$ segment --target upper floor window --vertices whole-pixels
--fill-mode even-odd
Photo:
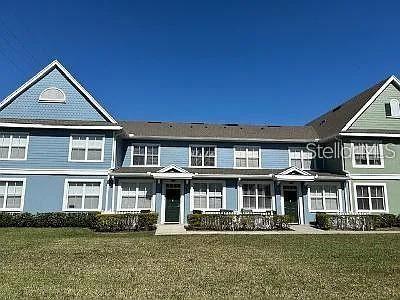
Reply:
[[[397,99],[393,99],[391,100],[390,101],[390,108],[391,116],[396,117],[400,117],[400,108],[399,101]]]
[[[290,166],[292,167],[294,166],[300,169],[307,170],[309,170],[315,168],[315,161],[313,157],[313,153],[310,151],[306,149],[300,148],[293,148],[289,150]]]
[[[358,211],[380,211],[382,212],[387,210],[387,207],[385,193],[385,184],[377,184],[367,185],[355,184],[357,207]]]
[[[146,145],[134,144],[131,148],[131,161],[133,166],[158,166],[159,164],[159,146],[157,145]]]
[[[190,149],[190,166],[203,167],[212,167],[216,166],[216,151],[215,146],[191,146]]]
[[[77,211],[92,211],[101,209],[102,187],[103,184],[101,180],[90,181],[82,180],[70,180],[66,180],[64,195],[64,210]]]
[[[213,210],[218,210],[224,207],[223,191],[224,187],[223,183],[219,182],[195,182],[192,187],[192,192],[191,190],[192,198],[192,209]]]
[[[272,184],[256,183],[242,183],[242,208],[246,209],[259,210],[272,210],[273,206]]]
[[[104,136],[90,135],[91,136],[79,135],[72,135],[70,141],[70,161],[79,161],[98,162],[103,161],[104,151]]]
[[[120,195],[118,209],[122,211],[128,211],[146,209],[152,209],[153,196],[155,192],[153,187],[153,183],[149,181],[150,182],[121,182],[120,191]]]
[[[234,151],[235,157],[235,167],[242,168],[259,168],[260,166],[260,148],[255,146],[237,146]]]
[[[25,179],[21,180],[10,180],[0,180],[0,211],[22,211],[23,207],[24,189],[25,183]]]
[[[374,142],[356,142],[352,144],[353,146],[353,167],[383,167],[383,149],[382,144]]]
[[[55,87],[52,87],[48,88],[43,91],[42,92],[39,97],[39,102],[59,103],[64,103],[66,99],[65,93],[60,89]]]
[[[338,187],[335,185],[324,185],[313,185],[309,187],[309,207],[310,211],[335,211],[339,210],[338,191]]]
[[[28,134],[12,133],[14,134],[4,133],[0,133],[0,160],[25,160],[27,157],[28,138]]]

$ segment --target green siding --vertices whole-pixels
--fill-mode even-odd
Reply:
[[[396,99],[400,100],[400,93],[399,89],[392,84],[390,84],[375,100],[362,114],[353,124],[349,129],[381,129],[396,130],[400,130],[400,119],[396,118],[386,117],[385,110],[385,103],[389,103],[390,99]]]
[[[351,186],[352,201],[352,207],[356,209],[356,198],[354,192],[354,185],[360,183],[366,184],[370,182],[372,186],[375,183],[386,183],[386,191],[388,199],[388,201],[389,213],[396,214],[400,214],[400,180],[354,180],[350,186]]]

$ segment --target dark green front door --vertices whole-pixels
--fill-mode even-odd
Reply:
[[[166,200],[165,221],[166,222],[175,222],[179,223],[180,209],[180,196],[181,198],[180,184],[166,184],[166,194],[165,196]]]
[[[288,215],[290,218],[290,222],[293,223],[298,223],[298,206],[297,191],[293,190],[289,190],[291,191],[284,191],[284,207],[285,215]]]

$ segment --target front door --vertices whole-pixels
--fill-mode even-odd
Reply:
[[[297,190],[284,190],[283,195],[284,193],[284,209],[285,215],[289,216],[291,224],[292,223],[298,223],[298,203]]]
[[[165,197],[166,201],[165,216],[165,222],[174,222],[179,223],[180,215],[180,204],[181,192],[181,188],[180,184],[166,184]]]

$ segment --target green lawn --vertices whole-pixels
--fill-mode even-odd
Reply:
[[[60,298],[64,297],[91,298],[103,297],[110,298],[213,298],[217,297],[234,298],[266,297],[305,298],[333,298],[384,299],[400,297],[400,234],[303,236],[283,235],[190,236],[160,237],[145,233],[117,234],[97,234],[88,230],[72,229],[0,229],[0,297],[13,299],[18,298]]]

